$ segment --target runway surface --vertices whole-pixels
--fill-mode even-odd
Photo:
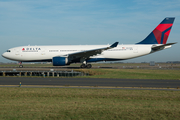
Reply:
[[[0,84],[1,86],[6,85],[16,85],[18,86],[21,81],[22,86],[25,85],[37,85],[56,86],[79,86],[100,87],[132,87],[146,88],[144,87],[151,88],[174,88],[176,89],[180,87],[180,80],[153,80],[135,79],[117,79],[91,78],[40,78],[22,77],[0,77]]]

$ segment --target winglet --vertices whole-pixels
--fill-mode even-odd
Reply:
[[[116,42],[109,47],[112,48],[117,47],[117,46],[119,42]]]

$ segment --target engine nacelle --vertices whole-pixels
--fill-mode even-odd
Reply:
[[[68,58],[66,57],[62,57],[56,56],[58,57],[53,57],[52,62],[53,62],[53,66],[63,66],[68,65]]]

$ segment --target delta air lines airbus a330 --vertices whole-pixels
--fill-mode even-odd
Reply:
[[[72,63],[82,63],[81,68],[90,68],[93,66],[88,62],[108,61],[112,61],[125,60],[142,56],[162,50],[169,48],[176,43],[166,43],[172,27],[175,18],[169,17],[167,17],[143,40],[141,42],[131,45],[118,45],[118,42],[116,42],[110,46],[106,45],[73,45],[67,46],[69,45],[43,46],[24,46],[12,48],[8,50],[4,53],[1,55],[5,58],[16,61],[23,62],[44,62],[42,61],[52,62],[53,66],[62,66],[69,65]],[[21,64],[20,67],[24,67]]]

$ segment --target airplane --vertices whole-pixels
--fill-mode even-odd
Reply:
[[[129,45],[118,45],[119,42],[116,42],[111,45],[65,45],[43,46],[25,46],[17,47],[9,49],[4,53],[1,55],[5,58],[10,60],[19,61],[20,63],[24,62],[52,62],[53,66],[64,66],[69,65],[73,63],[82,63],[80,67],[81,68],[90,68],[92,67],[91,62],[108,61],[114,61],[125,60],[142,56],[146,55],[162,50],[172,47],[170,46],[177,43],[166,43],[170,33],[175,17],[166,17],[145,39],[135,44]],[[23,67],[22,63],[18,67]]]

